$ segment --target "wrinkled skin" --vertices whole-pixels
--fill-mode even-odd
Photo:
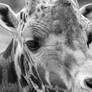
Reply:
[[[52,89],[56,91],[54,92],[91,92],[92,88],[87,85],[86,86],[85,80],[91,78],[92,78],[92,58],[91,45],[91,41],[89,44],[87,43],[89,39],[88,38],[89,34],[91,31],[91,22],[89,18],[84,16],[82,12],[79,8],[78,4],[76,0],[26,0],[25,8],[22,10],[17,14],[16,14],[11,10],[9,6],[2,4],[0,4],[0,15],[3,17],[0,17],[0,23],[1,27],[12,34],[12,40],[9,46],[5,48],[5,50],[1,55],[0,61],[6,63],[1,63],[2,68],[1,71],[6,71],[1,73],[5,79],[1,82],[2,92],[29,92],[30,91],[32,87],[38,91],[36,92],[46,92],[46,89],[50,92],[49,89]],[[8,66],[13,66],[9,64],[12,62],[14,63],[14,70],[11,76],[13,76],[15,71],[15,74],[16,78],[15,82],[9,83],[11,81],[7,81],[9,77],[9,73],[7,71],[9,70]],[[35,37],[37,41],[36,45],[37,47],[31,43],[30,44],[28,43],[34,39]],[[36,78],[38,78],[33,80],[32,81],[33,75],[32,76],[33,73]],[[17,86],[14,91],[14,88],[16,84]],[[38,82],[36,85],[34,80]],[[2,13],[6,11],[6,14]],[[10,70],[12,70],[11,67]],[[39,40],[39,45],[38,43]],[[23,62],[23,67],[22,65]],[[20,81],[22,80],[23,82]],[[10,86],[8,85],[11,84]]]

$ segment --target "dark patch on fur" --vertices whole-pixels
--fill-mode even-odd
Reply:
[[[25,71],[24,62],[25,58],[24,60],[24,55],[23,54],[17,58],[20,58],[18,60],[21,71],[23,75],[25,75]]]
[[[21,12],[20,14],[20,18],[22,21],[23,16],[23,12]]]
[[[21,77],[20,81],[21,85],[23,88],[27,86],[28,84],[24,77],[21,75]]]
[[[25,13],[21,12],[20,15],[20,19],[24,21],[25,24],[26,22],[26,17]]]
[[[66,1],[65,1],[63,5],[67,7],[68,6],[69,8],[71,4],[68,0]]]
[[[37,85],[39,89],[42,89],[42,84],[43,86],[42,82],[31,74],[30,77],[33,83]]]
[[[9,64],[8,73],[8,82],[13,84],[14,83],[18,82],[17,81],[17,75],[15,70],[14,61],[13,61]]]
[[[24,13],[24,21],[26,24],[26,15]]]
[[[2,83],[2,67],[0,65],[0,86]]]
[[[29,92],[36,92],[38,91],[34,88],[33,87],[32,91]]]
[[[6,60],[10,55],[11,57],[11,54],[13,46],[13,38],[11,42],[5,51],[4,52],[3,56]]]
[[[16,53],[16,49],[18,44],[15,40],[14,47],[14,55]]]
[[[2,20],[6,23],[6,25],[10,27],[14,27],[13,23],[12,23],[10,18],[9,15],[9,11],[8,7],[4,7],[6,8],[0,8],[0,15],[2,16]]]

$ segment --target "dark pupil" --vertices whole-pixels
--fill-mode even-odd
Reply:
[[[27,47],[28,47],[30,51],[37,51],[40,47],[41,46],[39,40],[40,39],[34,38],[35,39],[26,41]]]

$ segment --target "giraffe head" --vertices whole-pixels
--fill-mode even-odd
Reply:
[[[67,90],[71,90],[69,89],[74,85],[75,86],[71,89],[74,92],[78,91],[78,90],[86,92],[85,91],[85,89],[89,90],[89,88],[85,87],[84,80],[85,78],[89,76],[85,76],[85,71],[90,77],[89,73],[90,74],[89,70],[92,68],[90,67],[88,68],[89,65],[86,65],[87,62],[91,64],[91,57],[89,49],[87,45],[87,39],[88,41],[87,34],[87,30],[83,24],[88,25],[89,20],[86,19],[79,11],[78,5],[77,5],[75,1],[69,0],[52,0],[44,1],[46,0],[36,1],[38,0],[34,1],[36,2],[28,0],[29,3],[26,4],[28,4],[27,9],[29,17],[28,16],[28,21],[22,33],[25,40],[26,46],[27,44],[28,51],[31,56],[34,63],[37,64],[37,69],[40,75],[40,77],[42,77],[41,72],[43,72],[45,81],[44,82],[52,86],[62,88],[64,91],[67,87]],[[89,69],[87,71],[84,68],[84,67]],[[83,76],[83,78],[80,77]],[[58,80],[58,84],[57,82]]]
[[[91,92],[92,89],[86,85],[86,79],[88,78],[92,78],[91,69],[92,65],[91,58],[92,58],[90,50],[87,45],[87,39],[88,41],[87,34],[87,29],[88,28],[83,25],[88,25],[89,20],[84,17],[79,11],[79,7],[76,0],[26,0],[25,8],[17,15],[9,11],[11,11],[9,7],[4,5],[5,4],[1,5],[1,13],[0,12],[1,18],[1,25],[5,28],[6,28],[13,34],[13,38],[18,42],[18,47],[17,45],[16,53],[14,57],[17,74],[20,80],[22,75],[26,78],[27,82],[31,81],[33,86],[37,89],[39,90],[41,89],[45,90],[45,86],[49,91],[50,87],[52,89],[61,91],[61,90],[65,91],[74,92],[87,92],[87,91]],[[20,59],[20,62],[23,63],[24,68],[19,65],[18,59]],[[6,13],[6,6],[7,7],[8,11],[5,16],[3,13],[4,10]],[[8,20],[10,21],[5,21]]]

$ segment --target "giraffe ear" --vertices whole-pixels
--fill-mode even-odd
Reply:
[[[13,31],[11,32],[16,31],[11,29],[15,28],[13,29],[17,28],[18,24],[19,23],[15,13],[13,11],[8,5],[0,3],[0,26],[1,26],[7,30],[8,31]]]
[[[84,5],[80,8],[80,11],[84,17],[85,17],[90,20],[92,20],[92,3]]]
[[[88,47],[92,50],[92,3],[88,3],[90,4],[83,5],[80,9],[80,11],[84,18],[85,18],[90,22],[88,22],[86,31],[87,33],[87,43]]]
[[[9,33],[10,30],[13,34],[14,33],[17,31],[15,30],[18,26],[18,22],[19,23],[17,19],[16,15],[11,9],[8,5],[5,4],[1,4],[0,2],[0,53],[5,50],[11,41],[13,36],[13,35]]]

